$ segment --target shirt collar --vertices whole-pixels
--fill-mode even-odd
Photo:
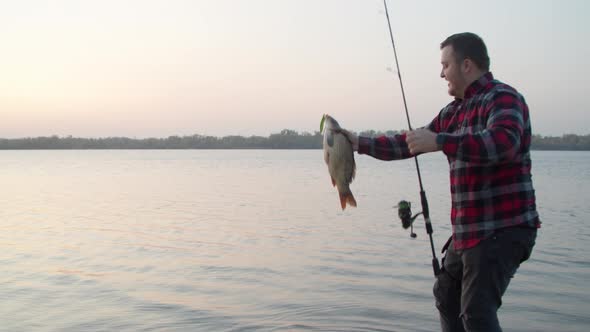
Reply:
[[[489,82],[494,79],[494,78],[491,72],[487,72],[478,79],[470,84],[466,89],[464,93],[464,99],[472,98],[471,97],[479,92],[488,85]]]

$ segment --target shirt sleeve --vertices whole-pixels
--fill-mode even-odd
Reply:
[[[488,112],[486,126],[484,130],[474,133],[463,133],[459,134],[451,133],[438,133],[436,139],[437,143],[446,155],[453,158],[467,162],[482,163],[499,162],[513,159],[520,150],[520,145],[524,130],[524,114],[526,107],[523,101],[514,94],[509,92],[503,92],[496,95],[492,102]]]
[[[384,160],[397,160],[411,158],[416,155],[410,153],[406,140],[406,133],[389,136],[379,136],[374,138],[359,136],[359,144],[358,153],[369,155],[377,159]],[[436,133],[440,132],[440,112],[428,125],[422,128],[432,131]]]
[[[398,134],[391,136],[379,136],[374,138],[359,136],[359,143],[358,154],[366,154],[381,160],[396,160],[409,158],[414,156],[410,152],[406,140],[406,134]]]

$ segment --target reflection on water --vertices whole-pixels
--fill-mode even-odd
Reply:
[[[352,188],[359,207],[342,212],[319,150],[305,151],[1,151],[0,157],[3,167],[0,218],[0,299],[0,331],[272,331],[295,330],[332,331],[432,331],[439,328],[431,290],[433,281],[428,240],[419,222],[415,241],[400,226],[393,207],[401,199],[419,202],[413,161],[383,162],[364,156],[357,157],[358,173]],[[585,282],[590,275],[588,240],[590,232],[583,223],[590,215],[586,199],[590,193],[589,152],[533,152],[533,172],[543,224],[532,259],[521,267],[506,295],[500,317],[507,331],[581,331],[590,326],[587,308],[590,292]],[[447,164],[442,154],[420,157],[435,233],[435,242],[438,250],[450,232]]]

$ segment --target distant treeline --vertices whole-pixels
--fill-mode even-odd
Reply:
[[[219,137],[198,135],[186,136],[172,136],[165,138],[145,138],[141,139],[122,137],[93,138],[61,137],[56,136],[28,138],[0,139],[0,150],[53,149],[322,149],[322,135],[318,132],[311,133],[307,132],[299,133],[293,130],[285,129],[278,133],[272,134],[268,137],[258,136],[229,136]],[[532,139],[532,149],[537,150],[590,150],[590,135],[583,135],[567,134],[560,137],[553,137],[534,135]],[[393,135],[396,131],[381,132],[369,130],[359,133],[364,136]]]
[[[586,135],[565,134],[560,137],[533,135],[532,140],[531,146],[533,150],[559,150],[586,151],[590,150],[590,134]]]

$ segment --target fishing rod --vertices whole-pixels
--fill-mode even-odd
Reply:
[[[428,202],[423,187],[419,164],[417,156],[414,156],[415,164],[419,182],[422,211],[412,216],[411,205],[408,201],[400,201],[398,204],[398,215],[402,222],[402,226],[406,229],[412,226],[411,237],[415,239],[416,235],[413,231],[413,222],[418,215],[422,214],[425,222],[425,227],[429,236],[432,253],[432,264],[435,277],[440,273],[440,266],[435,252],[432,234],[433,232],[432,226],[429,214]],[[398,77],[399,79],[404,106],[409,130],[412,130],[403,83],[402,79],[395,45],[389,16],[388,12],[387,1],[383,1],[392,45],[394,54]]]

